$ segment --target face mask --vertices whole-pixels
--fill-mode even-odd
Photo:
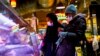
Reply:
[[[68,16],[67,18],[69,22],[70,21],[72,20],[72,16]]]
[[[49,26],[53,26],[53,23],[51,22],[47,22],[48,27]]]

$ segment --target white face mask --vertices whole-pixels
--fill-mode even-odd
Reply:
[[[67,18],[69,22],[74,18],[72,16],[68,16]]]
[[[49,21],[47,23],[48,26],[53,26],[53,23]]]

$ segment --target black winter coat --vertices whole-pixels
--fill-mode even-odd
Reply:
[[[55,42],[58,40],[58,28],[62,26],[58,23],[56,23],[52,26],[48,26],[46,30],[46,36],[45,36],[43,41],[44,43],[44,47],[43,45],[42,51],[44,52],[44,56],[55,56],[55,52],[56,46]]]
[[[66,34],[65,40],[64,38],[63,40],[59,47],[57,51],[57,55],[55,56],[75,56],[75,46],[78,45],[79,45],[79,41],[84,39],[85,41],[85,35],[86,25],[86,21],[84,17],[79,15],[78,15],[74,17],[72,21],[70,21],[68,25],[65,27],[63,28],[65,28],[65,32],[69,32]]]

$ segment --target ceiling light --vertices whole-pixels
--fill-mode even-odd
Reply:
[[[66,7],[64,6],[58,6],[60,7],[56,7],[56,9],[64,9]]]
[[[76,0],[75,3],[79,2]]]
[[[11,0],[11,5],[12,7],[16,7],[16,0]]]

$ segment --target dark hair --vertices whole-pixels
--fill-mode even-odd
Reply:
[[[56,13],[49,13],[45,16],[48,17],[53,21],[54,27],[58,27],[56,28],[61,27],[63,26],[58,22],[58,19],[56,15],[54,14]]]
[[[57,22],[57,20],[58,20],[56,15],[54,14],[56,13],[49,13],[45,16],[48,17],[54,22],[52,23]]]

